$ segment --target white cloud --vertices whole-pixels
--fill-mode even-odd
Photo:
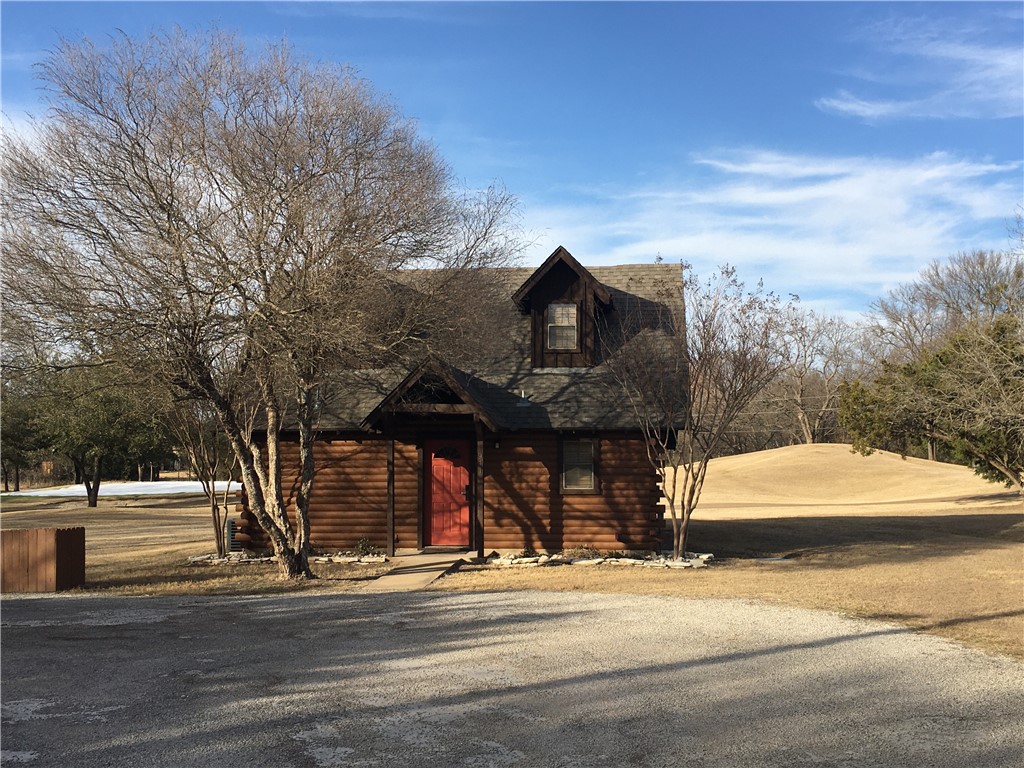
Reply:
[[[832,96],[819,99],[815,104],[822,110],[860,118],[869,122],[887,119],[916,118],[1010,118],[1024,115],[1024,53],[1018,41],[993,42],[993,31],[966,26],[956,27],[920,19],[904,19],[871,27],[865,34],[877,62],[865,65],[854,75],[871,93],[859,94],[843,89]],[[1019,24],[1019,20],[1000,18],[993,22],[1002,25]],[[891,96],[880,93],[892,90]]]
[[[764,277],[767,287],[781,294],[793,293],[834,311],[859,310],[897,283],[913,279],[926,263],[964,249],[1007,247],[1005,225],[1021,202],[1020,164],[970,160],[939,152],[907,161],[865,156],[822,157],[753,150],[697,156],[687,180],[614,192],[605,189],[583,190],[565,196],[572,204],[545,205],[542,201],[524,201],[525,224],[542,223],[531,255],[536,262],[562,243],[586,264],[607,264],[649,261],[659,256],[669,261],[686,260],[704,272],[726,262],[737,266],[749,282]]]
[[[5,70],[26,73],[31,73],[38,62],[43,61],[47,55],[46,50],[34,49],[24,50],[8,45],[0,55],[0,62]]]

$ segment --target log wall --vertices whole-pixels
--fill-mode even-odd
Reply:
[[[527,547],[542,551],[557,551],[583,545],[603,550],[648,550],[658,547],[661,508],[657,474],[648,463],[641,439],[610,436],[597,438],[597,493],[563,493],[559,486],[559,437],[552,432],[487,439],[484,446],[484,550],[519,551]],[[317,474],[310,504],[311,540],[319,552],[353,548],[363,538],[384,549],[387,544],[387,440],[369,438],[361,442],[346,440],[316,445]],[[418,548],[422,467],[416,440],[410,436],[395,443],[395,548]],[[282,464],[286,469],[283,485],[291,508],[298,485],[298,445],[282,442]],[[241,518],[235,538],[248,548],[267,547],[266,537],[249,514],[240,508]]]
[[[490,448],[485,459],[485,550],[518,551],[528,546],[540,551],[559,551],[578,546],[586,546],[604,550],[649,550],[656,547],[660,528],[660,495],[657,475],[647,460],[641,440],[616,436],[597,438],[596,458],[598,491],[589,493],[569,493],[560,491],[559,437],[551,432],[511,437],[503,435],[497,449]]]
[[[362,442],[338,441],[317,444],[315,449],[316,473],[310,504],[311,543],[316,551],[352,550],[362,538],[381,548],[387,547],[387,440],[368,440]],[[395,441],[395,543],[397,548],[414,548],[418,546],[419,496],[419,453],[414,443]],[[281,442],[281,455],[283,474],[282,484],[289,510],[293,509],[298,486],[298,443]],[[269,546],[265,535],[248,511],[238,509],[241,515],[236,539],[249,549]]]

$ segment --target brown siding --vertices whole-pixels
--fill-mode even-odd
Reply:
[[[369,439],[362,442],[348,440],[316,444],[316,475],[310,506],[311,541],[315,550],[324,551],[354,548],[360,539],[366,539],[381,548],[387,547],[387,441]],[[395,542],[400,549],[417,547],[419,503],[418,451],[414,445],[396,440],[395,453]],[[288,507],[292,510],[298,485],[298,443],[282,442],[281,449],[284,490]],[[243,526],[236,538],[249,547],[267,546],[266,537],[243,512]]]
[[[499,448],[488,451],[485,482],[485,550],[521,550],[527,545],[539,550],[558,551],[576,546],[589,546],[604,550],[651,549],[657,545],[659,506],[660,495],[655,472],[646,459],[640,439],[605,435],[598,439],[597,455],[598,493],[564,494],[559,487],[559,437],[551,432],[526,436],[502,437]]]
[[[554,432],[501,436],[496,442],[489,438],[484,445],[484,550],[518,551],[529,545],[537,550],[558,551],[576,546],[591,546],[602,550],[653,549],[657,544],[660,493],[656,473],[647,461],[641,439],[611,435],[597,437],[598,492],[568,495],[559,490],[560,438]],[[352,440],[317,444],[317,474],[310,506],[311,538],[316,550],[352,549],[360,539],[367,539],[382,548],[387,545],[387,441],[369,438],[361,443]],[[419,547],[421,476],[420,454],[413,438],[395,441],[395,544],[398,549]],[[245,527],[236,538],[250,546],[267,545],[261,531]],[[297,444],[283,443],[282,460],[285,467],[297,467]],[[283,480],[289,504],[293,504],[297,475],[293,468]]]

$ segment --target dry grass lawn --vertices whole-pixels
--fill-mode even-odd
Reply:
[[[99,507],[90,510],[83,499],[63,499],[5,496],[0,507],[0,522],[3,528],[61,527],[84,526],[86,530],[86,592],[134,595],[209,594],[264,594],[306,590],[335,590],[356,588],[387,570],[390,566],[368,565],[314,564],[313,569],[319,578],[313,582],[280,578],[276,565],[258,563],[242,565],[192,565],[187,561],[190,556],[209,554],[215,550],[208,506],[203,497],[102,497],[102,487]]]
[[[967,469],[878,453],[866,458],[851,453],[846,446],[823,445],[794,447],[713,461],[702,501],[693,521],[690,550],[715,553],[717,564],[705,570],[631,569],[611,566],[504,569],[469,566],[437,583],[434,589],[479,590],[543,589],[757,599],[893,621],[1024,660],[1024,501],[977,477]],[[249,594],[300,590],[344,590],[358,587],[387,568],[374,566],[315,565],[319,580],[309,583],[282,581],[273,565],[189,566],[187,556],[212,552],[208,513],[202,498],[101,498],[99,509],[87,510],[83,500],[3,497],[0,518],[3,528],[85,525],[87,548],[87,590],[119,594]]]
[[[676,571],[614,567],[505,569],[465,568],[436,585],[440,589],[471,590],[536,589],[751,598],[893,621],[979,647],[1024,659],[1024,501],[963,468],[879,453],[866,458],[852,453],[847,446],[820,445],[792,447],[713,461],[702,500],[692,522],[690,550],[714,553],[719,561],[712,569]]]

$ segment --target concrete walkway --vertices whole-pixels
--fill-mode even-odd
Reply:
[[[395,566],[391,571],[372,581],[366,582],[365,591],[396,592],[404,592],[422,589],[445,574],[454,570],[473,555],[466,553],[429,553],[405,555],[398,555],[393,558]]]

